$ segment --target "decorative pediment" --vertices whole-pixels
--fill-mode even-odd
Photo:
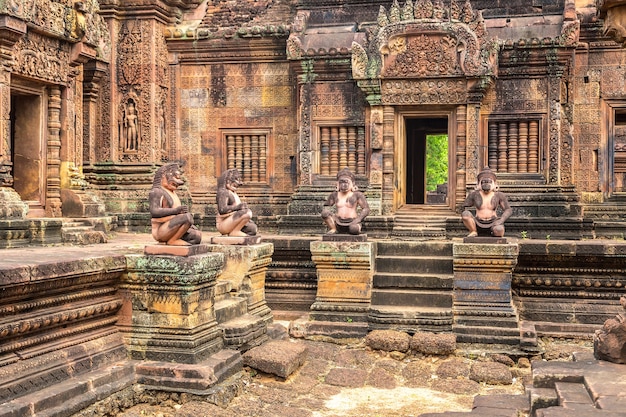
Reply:
[[[473,10],[469,0],[461,7],[456,0],[451,0],[450,7],[444,7],[442,1],[419,0],[414,4],[412,0],[407,0],[403,7],[395,0],[388,12],[382,5],[377,19],[378,25],[367,45],[352,44],[352,61],[353,77],[358,80],[377,78],[384,79],[438,77],[469,77],[473,78],[496,74],[499,45],[497,41],[488,39],[482,14]]]

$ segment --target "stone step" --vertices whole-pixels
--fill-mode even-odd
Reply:
[[[457,335],[479,335],[512,337],[517,338],[518,343],[520,338],[519,329],[515,328],[511,328],[490,326],[468,326],[458,325],[455,323],[453,327],[454,331]]]
[[[219,327],[223,330],[224,344],[225,348],[232,348],[242,351],[246,351],[256,346],[260,345],[269,339],[267,335],[267,324],[263,318],[249,314],[245,314],[219,324]]]
[[[247,302],[245,299],[237,297],[231,297],[215,302],[215,313],[218,324],[221,324],[227,322],[243,315],[248,312],[247,307]]]
[[[401,306],[419,306],[445,308],[451,308],[453,302],[452,293],[448,291],[424,290],[394,289],[373,289],[371,297],[371,304],[376,305]]]
[[[424,255],[404,256],[379,256],[376,257],[376,273],[390,272],[397,273],[408,273],[412,272],[426,274],[426,273],[435,274],[453,274],[453,261],[451,257],[443,256]]]
[[[375,273],[373,277],[373,288],[405,288],[422,289],[426,288],[433,289],[438,289],[453,290],[453,275],[445,274],[427,274],[405,273]]]
[[[483,328],[477,328],[474,332],[462,333],[464,332],[459,333],[457,328],[453,327],[453,331],[457,337],[457,343],[489,344],[515,345],[514,346],[519,345],[520,339],[519,335],[503,335],[490,332]]]
[[[452,242],[448,241],[430,241],[426,242],[422,241],[383,241],[377,243],[377,254],[380,256],[413,256],[417,255],[426,256],[447,256],[452,258]]]
[[[556,406],[558,406],[559,402],[558,396],[555,389],[551,388],[539,388],[531,386],[526,387],[526,392],[529,398],[531,408],[531,412],[534,416],[536,410]]]
[[[581,405],[591,406],[595,408],[594,403],[588,391],[583,384],[578,383],[556,382],[555,385],[555,390],[559,398],[559,405],[568,408],[574,408]]]
[[[229,281],[223,280],[225,281],[218,280],[216,284],[215,289],[214,301],[217,302],[225,299],[231,297],[230,293],[232,290],[232,283]]]
[[[507,328],[516,329],[519,333],[519,326],[517,321],[514,316],[508,317],[497,317],[487,316],[483,317],[469,316],[460,316],[456,315],[455,318],[455,325],[471,327],[488,327]]]
[[[30,416],[45,417],[65,417],[70,416],[98,401],[102,400],[119,391],[134,384],[135,379],[133,366],[128,361],[106,367],[74,377],[49,387],[5,403],[0,405],[0,417]]]
[[[382,330],[391,328],[410,333],[414,333],[418,331],[432,331],[436,332],[451,331],[453,319],[451,308],[420,307],[410,306],[371,305],[368,316],[369,330]]]

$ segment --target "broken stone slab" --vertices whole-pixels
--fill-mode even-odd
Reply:
[[[286,379],[302,365],[306,359],[307,353],[307,348],[303,343],[293,342],[285,340],[272,340],[260,346],[254,347],[243,354],[244,365],[259,371]]]

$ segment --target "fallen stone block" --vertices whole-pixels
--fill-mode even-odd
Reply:
[[[410,336],[406,333],[395,330],[372,330],[366,337],[365,343],[372,349],[390,352],[394,351],[401,352],[406,352],[409,350],[410,342]]]
[[[413,351],[429,355],[446,355],[454,353],[456,349],[456,336],[453,334],[437,334],[425,332],[418,333],[415,333],[411,339],[410,343],[410,347]]]
[[[251,349],[244,353],[243,360],[245,365],[262,372],[278,376],[282,378],[286,378],[298,369],[304,362],[306,358],[307,350],[306,346],[302,343],[298,343],[285,340],[273,340]]]

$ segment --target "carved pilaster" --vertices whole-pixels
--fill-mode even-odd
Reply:
[[[60,132],[61,128],[61,102],[62,102],[60,89],[57,85],[49,89],[48,112],[48,122],[47,126],[48,130],[47,153],[47,182],[45,210],[48,217],[61,217],[62,213],[61,209],[60,174],[61,156],[60,158],[61,144]]]
[[[98,107],[98,102],[100,90],[100,83],[108,68],[108,64],[98,60],[92,60],[85,64],[83,68],[83,88],[84,92],[83,97],[83,164],[88,165],[97,161],[95,150],[97,143]]]
[[[457,144],[456,151],[456,178],[455,205],[461,205],[466,196],[466,164],[467,142],[467,106],[461,105],[456,108],[456,121],[457,125],[456,140]]]
[[[394,150],[395,130],[395,116],[394,107],[386,105],[383,109],[383,133],[382,168],[383,191],[382,196],[382,214],[387,215],[391,214],[395,211],[396,207],[395,195],[397,191],[395,187]]]

